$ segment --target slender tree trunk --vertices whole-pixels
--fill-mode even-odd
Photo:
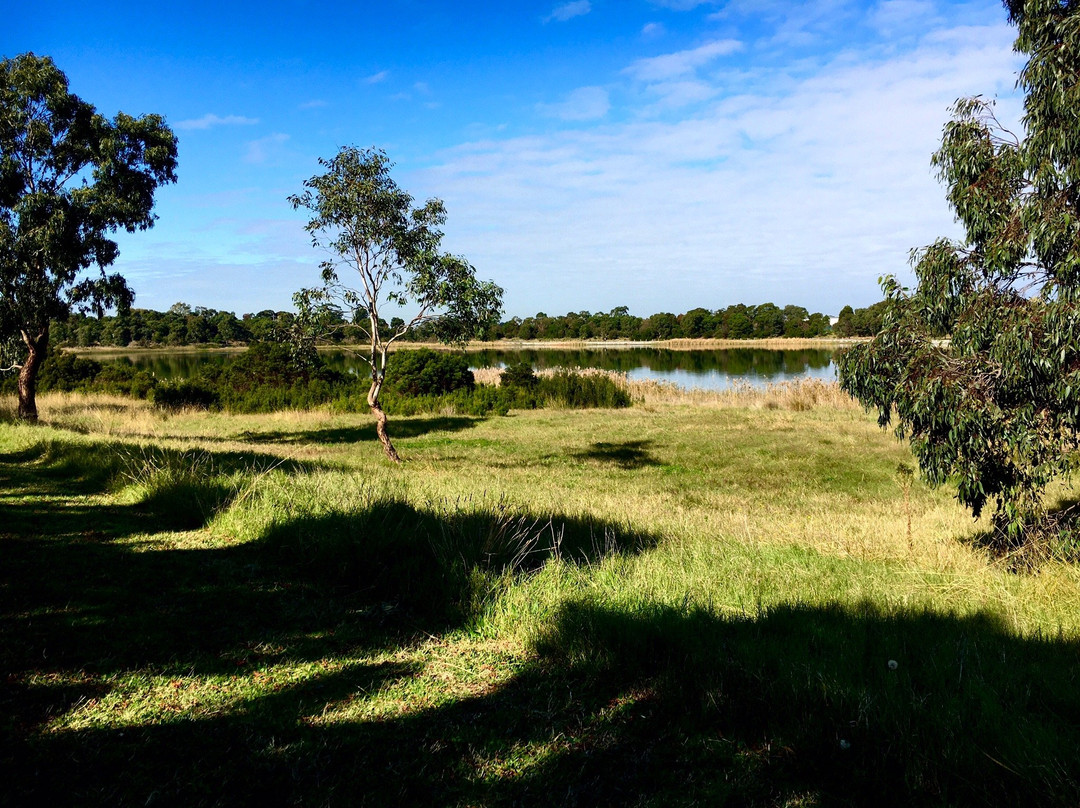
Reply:
[[[391,441],[387,431],[387,417],[379,402],[379,393],[381,389],[381,381],[375,379],[369,391],[367,399],[370,408],[376,419],[376,429],[378,437],[388,458],[395,463],[400,463],[401,459]]]
[[[28,350],[28,355],[20,369],[17,381],[18,407],[17,414],[20,419],[31,422],[35,422],[39,419],[36,404],[36,379],[38,371],[47,354],[49,335],[47,324],[35,338],[24,331],[23,338]]]

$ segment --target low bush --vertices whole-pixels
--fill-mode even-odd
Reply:
[[[67,352],[55,352],[47,356],[39,370],[37,380],[38,389],[45,391],[58,391],[67,392],[86,389],[92,385],[95,378],[102,371],[102,365],[97,361],[83,358]]]
[[[210,409],[218,404],[218,396],[216,392],[194,381],[184,380],[167,380],[157,384],[151,392],[150,399],[159,408],[170,410],[179,410],[187,408]]]
[[[531,365],[524,360],[507,366],[500,374],[500,385],[506,387],[532,389],[536,387],[539,381]]]
[[[102,392],[148,399],[161,409],[221,409],[238,413],[257,413],[288,409],[306,409],[331,404],[339,411],[366,411],[368,380],[323,366],[318,357],[300,363],[284,345],[258,342],[222,365],[207,368],[191,379],[158,379],[149,372],[121,362],[102,363],[63,352],[48,357],[39,376],[38,390]],[[509,366],[501,375],[501,386],[477,385],[464,355],[427,349],[400,351],[391,357],[380,403],[390,415],[407,416],[431,412],[479,416],[508,413],[511,409],[625,407],[632,403],[629,394],[606,375],[562,370],[538,377],[527,362]],[[3,388],[14,390],[14,375],[4,378]]]
[[[397,351],[389,358],[386,376],[386,388],[401,395],[410,396],[438,396],[458,390],[473,388],[475,383],[467,358],[463,354],[427,349]]]

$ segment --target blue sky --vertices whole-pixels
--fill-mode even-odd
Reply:
[[[117,266],[137,292],[136,306],[163,309],[178,301],[239,312],[289,308],[293,290],[318,284],[317,254],[285,199],[343,145],[380,146],[396,164],[394,178],[419,201],[435,195],[445,200],[449,216],[443,245],[505,288],[506,316],[629,307],[636,315],[770,301],[836,314],[844,304],[866,305],[880,298],[877,277],[890,272],[909,279],[908,250],[959,232],[928,162],[954,99],[968,95],[996,96],[1002,121],[1020,120],[1014,33],[996,0],[705,0],[573,0],[569,2],[461,2],[390,0],[381,2],[133,3],[37,1],[9,8],[0,35],[0,55],[49,54],[69,77],[71,90],[105,113],[162,113],[179,137],[179,182],[159,191],[155,229],[121,239]]]

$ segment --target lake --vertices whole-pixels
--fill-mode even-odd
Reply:
[[[588,348],[519,350],[485,349],[468,352],[472,368],[501,367],[524,360],[537,369],[564,367],[577,368],[597,368],[627,373],[631,379],[667,382],[689,389],[723,390],[742,383],[757,386],[807,378],[835,380],[834,349],[777,350],[754,348],[699,350],[678,350],[635,347],[631,348]],[[211,350],[180,350],[176,351],[139,351],[93,355],[99,361],[119,361],[149,370],[160,378],[191,377],[207,364],[224,363],[235,351]],[[339,370],[366,373],[366,365],[358,358],[342,350],[320,352],[329,366]]]

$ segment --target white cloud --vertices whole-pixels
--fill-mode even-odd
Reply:
[[[708,16],[711,21],[729,21],[741,18],[751,20],[758,26],[771,27],[772,32],[766,43],[773,46],[800,47],[815,45],[836,40],[839,33],[861,21],[863,10],[854,0],[729,0],[722,9]]]
[[[643,25],[641,32],[642,36],[649,37],[655,37],[663,35],[665,32],[664,26],[659,23],[651,22]]]
[[[299,105],[299,109],[310,109],[328,107],[328,102],[321,99],[313,99]]]
[[[937,15],[934,5],[927,0],[883,0],[874,11],[871,16],[870,21],[873,26],[884,33],[891,34],[899,28],[917,23],[924,31],[928,24],[933,22]]]
[[[280,152],[280,147],[289,140],[289,135],[281,133],[276,133],[247,143],[244,158],[244,162],[252,164],[260,164],[265,163]]]
[[[1003,96],[998,112],[1006,123],[1020,118],[1019,100],[1010,94],[1019,60],[1011,49],[1012,31],[1004,24],[938,32],[901,54],[843,52],[809,74],[790,72],[788,65],[761,67],[742,93],[705,79],[679,79],[690,68],[629,69],[630,76],[676,76],[669,84],[690,95],[713,93],[693,115],[670,121],[641,119],[543,135],[470,143],[443,154],[440,165],[423,176],[426,186],[446,201],[454,222],[447,232],[448,245],[511,290],[506,303],[511,314],[531,314],[539,308],[561,311],[627,305],[639,313],[743,302],[791,302],[834,314],[845,302],[863,306],[878,298],[877,277],[890,272],[909,278],[908,250],[958,231],[929,163],[954,98],[978,92]]]
[[[180,130],[203,130],[218,126],[245,125],[253,125],[259,123],[258,119],[235,115],[223,116],[208,113],[200,118],[183,120],[173,124],[173,128]]]
[[[742,49],[742,43],[733,39],[726,39],[713,41],[692,49],[638,60],[628,67],[624,72],[642,81],[663,81],[677,78],[692,72],[722,56],[729,55]]]
[[[366,77],[362,81],[366,84],[377,84],[386,80],[390,75],[388,70],[383,70]]]
[[[591,10],[591,5],[590,0],[575,0],[555,7],[549,15],[543,19],[545,23],[553,21],[564,22],[576,17],[588,14]]]
[[[604,117],[610,109],[610,103],[607,90],[600,87],[585,87],[577,89],[570,93],[564,101],[554,104],[541,104],[537,105],[538,110],[545,115],[569,121],[576,121],[593,120]]]
[[[652,106],[642,110],[643,114],[649,115],[695,104],[708,100],[717,96],[721,92],[716,86],[703,81],[691,80],[661,82],[649,85],[648,89],[649,93],[657,98],[657,102]]]

